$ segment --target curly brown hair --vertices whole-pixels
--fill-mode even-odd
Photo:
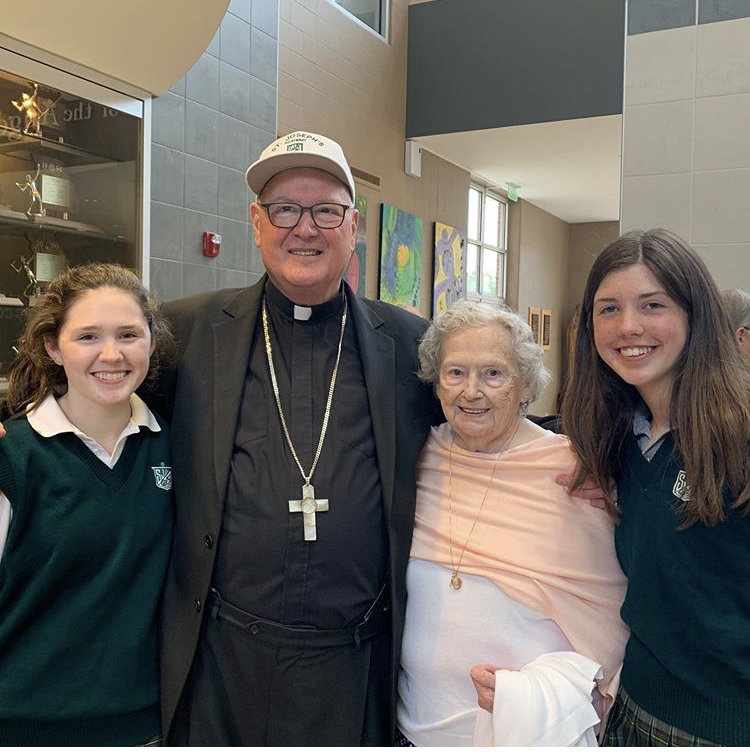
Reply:
[[[92,263],[71,268],[53,280],[37,304],[30,309],[24,330],[17,344],[17,354],[10,366],[6,399],[6,411],[14,415],[24,412],[29,403],[38,404],[51,394],[58,396],[67,392],[67,380],[63,367],[55,363],[47,353],[44,341],[56,341],[70,309],[81,296],[100,287],[112,287],[132,295],[138,304],[148,324],[154,346],[147,379],[154,379],[158,370],[165,362],[175,342],[168,322],[160,312],[155,300],[134,272],[122,266],[108,263]]]

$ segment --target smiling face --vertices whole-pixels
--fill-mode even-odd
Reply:
[[[668,403],[675,374],[675,365],[687,342],[689,327],[687,314],[666,292],[663,286],[645,264],[634,264],[606,276],[596,292],[592,311],[594,340],[598,354],[607,365],[627,383],[635,386],[653,413],[662,412]]]
[[[67,415],[75,422],[73,417],[99,407],[116,410],[129,410],[129,398],[148,374],[150,356],[154,349],[147,321],[136,299],[131,294],[112,287],[98,287],[80,296],[68,311],[56,341],[45,341],[45,348],[54,362],[63,367],[67,378],[68,391],[59,401]]]
[[[507,329],[498,323],[464,329],[447,336],[443,342],[439,379],[436,389],[444,413],[454,432],[456,445],[471,451],[490,453],[503,450],[511,440],[521,418],[519,411],[520,405],[529,400],[529,390],[519,376],[512,353],[511,336]]]
[[[265,210],[255,201],[250,208],[256,244],[260,249],[264,265],[272,282],[288,298],[297,304],[312,305],[322,303],[333,298],[339,290],[342,274],[348,264],[354,248],[358,213],[355,208],[348,210],[341,227],[330,229],[317,228],[309,211],[304,211],[295,228],[278,228],[272,225]],[[305,206],[329,202],[351,205],[352,199],[345,185],[325,171],[308,168],[296,168],[284,171],[273,177],[263,189],[261,199],[264,204],[287,201]]]

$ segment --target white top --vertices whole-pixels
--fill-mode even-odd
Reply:
[[[156,418],[140,397],[133,393],[130,398],[131,417],[118,439],[111,455],[97,442],[85,434],[68,420],[54,397],[50,395],[36,407],[32,408],[26,415],[29,424],[35,432],[46,438],[65,433],[74,433],[94,455],[111,469],[115,466],[121,455],[128,436],[139,432],[142,426],[156,432],[161,430]],[[2,556],[12,516],[12,510],[9,499],[0,490],[0,557]]]
[[[478,708],[476,693],[468,670],[475,664],[493,664],[517,672],[545,654],[572,655],[585,661],[595,675],[599,669],[598,664],[572,652],[571,646],[555,622],[505,595],[496,585],[481,577],[461,574],[463,584],[460,590],[450,588],[451,572],[446,567],[413,558],[407,568],[408,596],[401,662],[397,716],[398,726],[407,738],[418,746],[472,746],[478,714],[491,715]],[[591,727],[599,722],[589,697],[584,696],[584,702]],[[546,708],[551,697],[541,695],[538,704]],[[495,733],[494,745],[502,745],[502,732]],[[569,691],[557,682],[555,691]],[[587,739],[597,745],[592,731]],[[503,698],[496,693],[496,706]],[[589,694],[594,686],[591,680]]]

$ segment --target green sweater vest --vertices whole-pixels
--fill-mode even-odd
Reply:
[[[14,514],[0,565],[0,745],[70,746],[137,745],[160,732],[157,639],[157,609],[170,549],[173,516],[168,432],[145,429],[128,437],[119,462],[110,470],[72,432],[44,439],[23,418],[5,422],[8,436],[0,441],[0,489],[9,497]]]
[[[688,490],[672,439],[669,435],[650,463],[644,459],[634,437],[629,436],[624,449],[626,474],[617,487],[622,516],[615,533],[618,558],[629,583],[621,615],[631,630],[622,673],[622,685],[637,705],[666,723],[723,746],[750,745],[750,516],[743,517],[730,510],[726,522],[712,528],[699,523],[679,532],[680,519],[674,512],[675,501]],[[727,510],[733,499],[725,496]]]

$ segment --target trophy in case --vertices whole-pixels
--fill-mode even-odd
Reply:
[[[29,190],[30,203],[25,212],[28,218],[45,216],[45,210],[42,201],[42,197],[37,185],[41,170],[41,166],[37,163],[35,175],[27,174],[25,183],[15,182],[19,189],[24,193]]]
[[[44,118],[60,99],[61,94],[56,100],[46,100],[46,106],[42,104],[42,99],[39,94],[38,88],[38,84],[34,83],[32,95],[22,92],[20,101],[12,100],[13,106],[24,115],[24,123],[22,129],[23,134],[42,138],[41,124]]]
[[[11,267],[15,272],[26,274],[27,284],[22,294],[28,301],[30,306],[40,293],[39,284],[34,272],[30,264],[33,259],[27,260],[25,256],[21,255],[19,262],[11,262]]]

